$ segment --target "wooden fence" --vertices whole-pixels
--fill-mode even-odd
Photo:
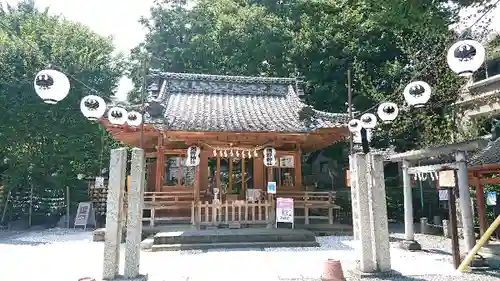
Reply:
[[[144,192],[144,199],[143,210],[150,210],[150,217],[144,217],[142,221],[150,221],[150,225],[154,226],[156,221],[167,220],[168,218],[156,216],[156,211],[166,210],[185,211],[189,212],[192,208],[192,203],[194,200],[194,195],[192,189],[189,189],[185,191],[151,192]],[[187,218],[189,220],[189,214]]]
[[[193,225],[216,226],[223,224],[229,225],[238,224],[236,225],[245,224],[266,224],[270,223],[270,212],[273,205],[270,201],[265,200],[253,203],[244,201],[237,201],[221,203],[211,203],[207,202],[192,203],[192,211],[191,222]]]
[[[295,215],[295,218],[304,218],[304,224],[310,224],[310,219],[315,219],[328,220],[328,224],[333,224],[335,216],[334,211],[341,208],[335,203],[336,193],[332,191],[323,192],[315,191],[278,191],[277,197],[292,198],[294,201],[294,209],[303,209],[303,215]]]

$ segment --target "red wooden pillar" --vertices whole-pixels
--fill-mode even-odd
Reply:
[[[480,235],[482,236],[485,232],[487,228],[485,209],[485,198],[484,189],[481,183],[480,179],[480,175],[475,174],[474,181],[475,188],[476,192],[476,197],[478,208],[478,213],[480,228]]]
[[[163,136],[161,133],[158,137],[157,150],[156,171],[156,175],[155,192],[160,192],[162,191],[163,179],[165,171],[165,154],[163,148]]]

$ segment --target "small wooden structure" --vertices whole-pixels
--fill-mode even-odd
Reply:
[[[147,191],[144,198],[144,208],[150,212],[151,225],[160,220],[189,220],[194,224],[206,224],[215,225],[234,222],[247,223],[269,223],[270,217],[268,210],[274,208],[274,197],[266,194],[267,182],[277,182],[277,196],[288,196],[295,199],[295,208],[305,210],[304,219],[308,222],[309,210],[321,208],[329,211],[328,221],[333,224],[333,210],[337,208],[334,193],[306,193],[302,183],[301,158],[302,153],[315,151],[348,137],[347,114],[321,112],[301,103],[298,81],[292,78],[272,78],[173,73],[155,73],[151,78],[148,89],[148,105],[145,116],[143,142],[148,156],[147,179]],[[141,133],[139,128],[112,125],[105,119],[100,122],[118,140],[133,146],[139,146]],[[265,166],[263,150],[272,147],[276,153],[276,166]],[[198,165],[191,166],[186,163],[189,147],[200,149],[197,157]]]

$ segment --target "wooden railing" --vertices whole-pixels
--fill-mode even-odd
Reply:
[[[195,199],[194,196],[193,191],[194,190],[190,189],[185,191],[178,191],[156,192],[145,192],[144,197],[143,210],[150,210],[150,218],[144,217],[143,220],[147,221],[149,220],[151,226],[154,226],[156,220],[161,220],[164,218],[156,218],[155,213],[158,210],[191,210],[192,203]]]
[[[234,224],[239,226],[242,224],[266,224],[270,223],[270,211],[272,207],[272,203],[266,200],[253,203],[251,203],[241,200],[243,201],[237,201],[221,203],[210,203],[207,201],[197,203],[193,202],[192,207],[192,214],[191,221],[193,225],[205,225],[216,226],[222,224],[226,224],[230,226]]]
[[[340,206],[335,204],[335,192],[331,191],[324,192],[314,191],[278,191],[276,198],[277,197],[292,198],[294,201],[294,209],[304,209],[304,216],[295,216],[295,218],[304,218],[305,224],[309,224],[311,219],[328,219],[329,224],[333,224],[334,214],[334,209],[340,209]],[[320,209],[328,210],[328,215],[310,215],[310,209]]]

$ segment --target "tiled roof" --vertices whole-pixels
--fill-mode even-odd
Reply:
[[[149,108],[145,116],[145,122],[154,124],[158,127],[170,130],[183,131],[277,132],[308,132],[321,128],[326,128],[346,126],[347,114],[328,113],[315,110],[300,101],[296,87],[296,80],[292,78],[273,78],[172,73],[159,73],[153,76],[153,81],[148,88],[149,92],[148,100]],[[299,118],[299,112],[303,116],[305,111],[307,118]]]
[[[477,166],[493,164],[499,164],[500,162],[500,138],[499,138],[494,141],[490,142],[485,148],[477,152],[472,155],[469,161],[469,166]]]

